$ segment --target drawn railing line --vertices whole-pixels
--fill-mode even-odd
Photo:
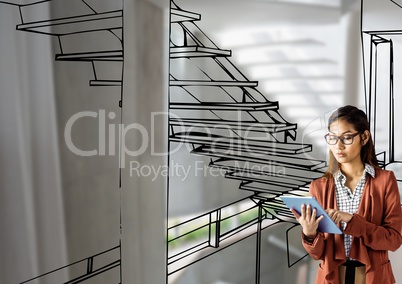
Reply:
[[[115,250],[120,253],[120,243],[119,245],[88,257],[71,263],[43,274],[22,282],[20,284],[28,283],[42,278],[63,270],[68,269],[75,265],[86,262],[86,266],[87,268],[85,273],[75,278],[63,283],[78,283],[82,281],[96,276],[101,273],[109,270],[121,265],[121,260],[119,259],[106,264],[99,268],[94,270],[93,267],[95,257],[96,258],[102,256]]]
[[[121,260],[119,259],[109,264],[92,271],[88,274],[87,275],[83,275],[67,282],[63,283],[64,284],[77,284],[85,281],[99,275],[107,272],[110,270],[121,266]]]
[[[189,223],[199,219],[203,217],[209,216],[215,212],[216,212],[217,209],[213,210],[211,210],[200,215],[198,215],[183,222],[178,224],[173,225],[168,227],[168,229],[173,229],[179,227],[180,225]],[[239,200],[229,203],[222,207],[219,207],[220,211],[221,210],[246,201],[250,199],[250,197],[246,197]]]
[[[241,200],[205,213],[186,221],[169,227],[167,232],[187,226],[193,228],[168,240],[168,245],[171,243],[200,230],[207,228],[208,230],[203,239],[169,256],[168,257],[168,276],[187,267],[192,264],[201,260],[208,256],[216,253],[221,250],[242,240],[256,234],[256,227],[259,221],[268,220],[273,220],[271,215],[250,197]],[[249,219],[230,228],[224,228],[222,224],[235,218],[248,213],[253,210],[261,210],[264,212],[262,216],[251,216]],[[223,211],[233,205],[242,203],[247,200],[252,201],[253,205],[249,205],[246,209],[241,210],[223,217]],[[205,254],[206,255],[191,259],[186,259],[190,256],[209,249],[216,249]],[[232,242],[221,247],[221,243],[230,239],[235,236],[239,237]],[[194,228],[195,227],[191,223],[200,219],[201,224]],[[179,265],[174,268],[169,269],[172,266],[178,262],[184,262],[184,265]],[[243,236],[239,236],[240,233],[248,229],[252,229]],[[264,226],[264,230],[275,223]]]
[[[252,228],[251,232],[247,232],[246,228],[241,232],[245,232],[244,234],[242,233],[237,233],[235,239],[230,239],[230,242],[225,242],[225,244],[217,248],[208,248],[206,249],[211,249],[211,251],[206,251],[195,259],[190,260],[185,262],[184,264],[177,267],[171,270],[170,271],[168,266],[167,278],[168,277],[191,266],[192,265],[205,259],[223,250],[239,243],[250,237],[251,237],[257,234],[256,230],[251,227],[255,226],[254,227],[259,223],[257,222],[251,226],[249,227]],[[266,224],[263,223],[260,230],[264,230],[269,228],[277,224],[279,222],[274,222]]]
[[[230,218],[235,217],[242,213],[246,212],[255,208],[255,205],[244,210],[228,216],[223,219],[221,214],[222,210],[226,209],[236,204],[242,204],[246,201],[251,199],[248,197],[243,199],[224,206],[219,208],[200,215],[175,225],[171,226],[167,228],[168,234],[172,231],[176,231],[181,228],[184,227],[184,228],[189,227],[193,229],[187,230],[183,233],[176,236],[168,240],[168,245],[189,235],[193,233],[201,230],[208,227],[208,232],[205,237],[205,241],[201,243],[206,245],[203,248],[209,247],[213,247],[217,248],[219,246],[220,234],[221,230],[219,229],[221,224],[223,220],[227,220]],[[200,247],[200,244],[195,244],[185,250],[180,252],[175,253],[174,255],[168,256],[168,264],[174,263],[170,260],[187,252],[192,250],[196,247]],[[215,228],[215,233],[219,231],[218,235],[215,234],[214,237],[215,243],[213,243],[212,234]],[[194,228],[193,223],[202,223]],[[244,225],[240,225],[241,228]],[[213,227],[211,226],[216,225]]]

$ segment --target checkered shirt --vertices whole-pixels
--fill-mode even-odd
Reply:
[[[365,169],[363,175],[352,193],[350,189],[345,185],[346,179],[345,175],[339,170],[334,174],[334,178],[336,190],[336,199],[338,207],[338,210],[352,214],[356,213],[358,210],[364,186],[366,182],[366,173],[367,173],[374,178],[375,176],[375,171],[374,167],[368,164],[365,164]],[[349,257],[352,241],[352,236],[344,234],[344,244],[346,256],[348,259]],[[343,231],[346,227],[346,223],[341,221],[341,227]]]

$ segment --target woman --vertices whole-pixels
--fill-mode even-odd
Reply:
[[[335,235],[316,231],[322,217],[316,218],[316,212],[308,206],[302,206],[300,216],[295,210],[291,210],[302,227],[303,245],[309,254],[316,260],[321,260],[316,280],[316,284],[331,283],[352,283],[383,284],[396,283],[388,256],[388,250],[394,251],[398,249],[402,243],[402,215],[399,192],[396,179],[393,172],[379,168],[370,134],[367,118],[364,112],[353,106],[346,106],[340,108],[331,115],[328,124],[328,133],[325,138],[330,147],[329,156],[329,166],[324,176],[312,182],[310,186],[310,194],[316,198],[330,216],[340,227],[343,231],[343,235]]]

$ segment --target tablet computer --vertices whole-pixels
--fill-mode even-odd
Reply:
[[[318,231],[335,234],[342,234],[341,230],[325,211],[314,197],[308,196],[304,197],[298,196],[280,196],[281,200],[284,202],[286,206],[293,209],[300,214],[301,206],[303,204],[307,205],[310,204],[312,208],[317,210],[317,218],[322,215],[325,217],[319,222]]]

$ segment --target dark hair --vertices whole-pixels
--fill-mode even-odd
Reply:
[[[362,110],[350,105],[346,105],[348,106],[341,107],[332,113],[328,120],[328,131],[331,124],[337,120],[343,120],[353,125],[356,131],[360,133],[360,138],[362,134],[366,130],[370,131],[370,126],[366,114]],[[371,135],[370,135],[369,139],[366,144],[365,143],[361,149],[360,156],[363,163],[364,164],[368,163],[378,169],[378,161],[375,154],[375,150],[373,141]],[[335,158],[331,151],[329,151],[329,159],[327,171],[325,172],[324,176],[330,178],[339,168],[339,164]]]

